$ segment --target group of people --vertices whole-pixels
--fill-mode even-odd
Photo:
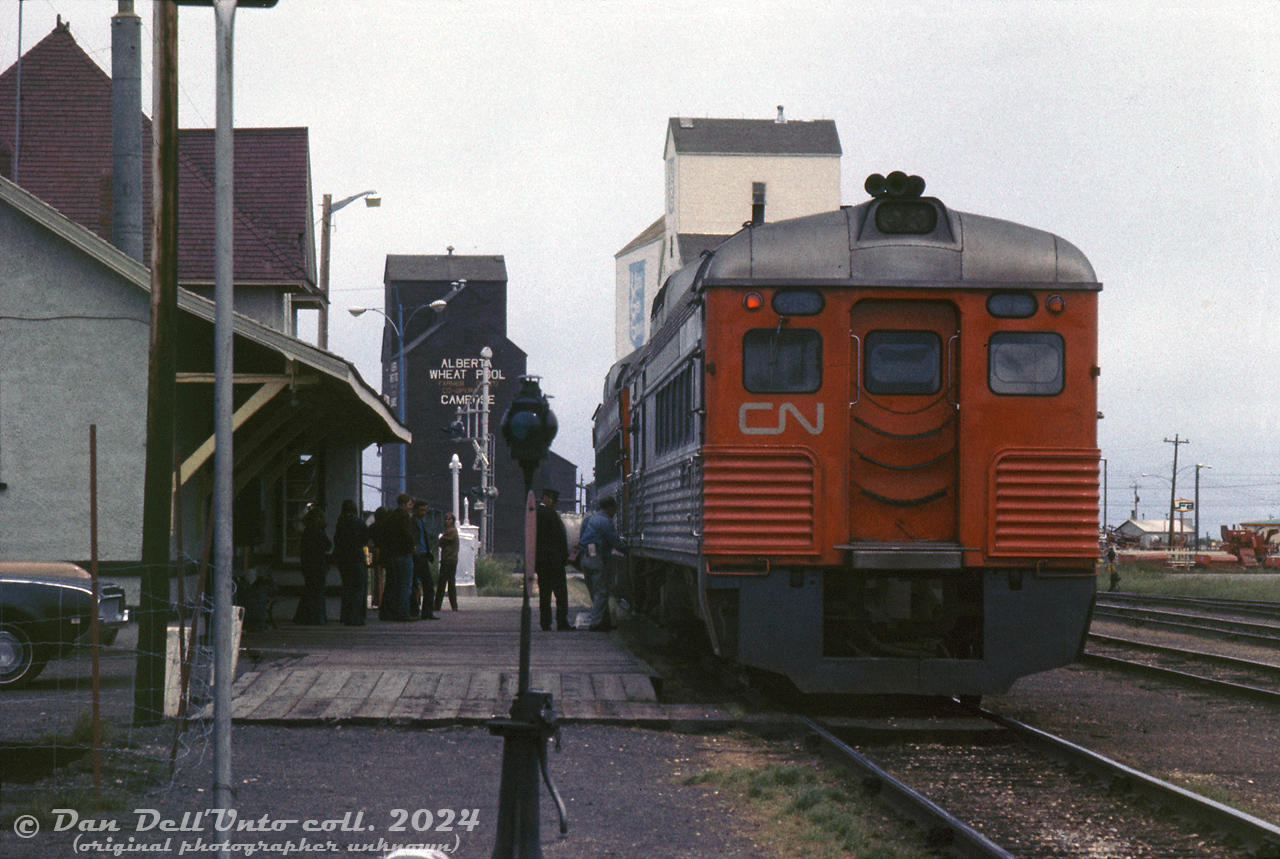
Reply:
[[[304,579],[303,593],[293,619],[295,623],[314,625],[326,624],[325,584],[330,564],[337,566],[342,581],[340,619],[342,625],[361,626],[366,623],[367,581],[366,547],[372,550],[383,571],[383,585],[378,605],[380,620],[396,621],[435,619],[447,594],[452,611],[458,610],[456,585],[459,539],[454,514],[445,513],[443,532],[434,536],[426,523],[428,504],[402,492],[397,499],[397,507],[390,511],[378,510],[371,525],[362,518],[354,501],[345,499],[330,542],[325,530],[324,509],[312,506],[303,517],[299,565]],[[438,549],[439,565],[434,583],[430,568]]]
[[[576,629],[569,619],[566,569],[570,556],[566,529],[555,509],[559,494],[555,489],[545,488],[535,514],[536,532],[534,567],[539,589],[540,627],[545,631],[550,631],[553,617],[552,606],[553,597],[555,604],[555,628],[563,632]],[[616,510],[616,500],[608,497],[600,500],[599,511],[587,517],[583,522],[577,546],[578,564],[583,573],[592,602],[588,618],[588,631],[609,631],[614,627],[608,611],[610,591],[610,575],[607,561],[613,551],[627,548],[625,540],[619,535],[613,520]]]
[[[426,523],[428,503],[401,492],[393,510],[378,509],[371,525],[362,518],[354,501],[345,499],[330,541],[322,508],[311,506],[303,517],[299,564],[305,583],[293,620],[297,624],[326,625],[325,586],[330,564],[337,566],[342,581],[340,619],[342,625],[361,626],[366,624],[367,580],[366,548],[372,549],[384,575],[378,606],[379,619],[386,621],[436,620],[447,595],[452,611],[458,611],[456,578],[459,538],[454,514],[445,513],[443,531],[434,536]],[[566,566],[571,562],[566,527],[555,509],[559,492],[547,487],[537,508],[534,568],[539,586],[540,626],[545,631],[552,629],[553,609],[556,630],[575,630],[569,618]],[[613,522],[617,507],[612,497],[600,501],[598,510],[584,520],[576,549],[577,565],[582,570],[592,602],[587,625],[590,631],[609,631],[614,627],[607,608],[610,594],[609,555],[628,546]],[[438,550],[439,566],[433,582],[431,565]]]

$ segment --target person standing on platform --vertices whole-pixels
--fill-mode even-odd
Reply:
[[[303,516],[304,529],[300,542],[300,568],[304,581],[303,590],[293,618],[294,624],[323,625],[327,623],[325,600],[325,582],[330,564],[329,554],[331,543],[325,532],[325,516],[322,508],[312,505]]]
[[[351,498],[343,501],[339,518],[336,524],[333,538],[334,562],[338,568],[342,583],[342,597],[340,613],[341,624],[349,626],[363,626],[366,622],[366,595],[367,579],[365,555],[365,548],[370,542],[369,527],[359,515],[357,505]]]
[[[409,614],[410,597],[413,581],[413,553],[415,536],[411,513],[412,496],[401,492],[397,497],[398,506],[388,514],[379,533],[381,554],[385,580],[378,616],[383,620],[402,621],[417,620]]]
[[[563,631],[573,630],[568,615],[567,579],[565,569],[568,559],[567,533],[564,524],[554,509],[559,496],[555,489],[544,488],[541,501],[535,512],[536,533],[534,566],[539,588],[540,623],[542,631],[550,631],[552,616],[551,602],[554,594],[555,604],[556,629]]]
[[[626,548],[626,544],[617,531],[613,520],[617,507],[615,499],[607,497],[599,501],[600,510],[590,516],[583,522],[579,543],[582,548],[581,566],[592,601],[589,630],[606,632],[614,628],[608,612],[608,603],[610,591],[608,562],[613,550]]]
[[[450,513],[444,513],[444,530],[438,537],[439,560],[436,589],[434,599],[434,609],[438,612],[442,611],[443,600],[447,589],[451,609],[456,612],[458,608],[456,585],[456,576],[459,548],[459,536],[454,515]]]
[[[427,501],[419,499],[414,503],[413,512],[414,539],[413,550],[413,572],[414,582],[420,595],[420,604],[421,618],[432,620],[438,619],[432,610],[435,590],[430,567],[433,557],[430,535],[425,519],[428,507]],[[409,611],[410,616],[417,614],[419,606],[411,592]]]

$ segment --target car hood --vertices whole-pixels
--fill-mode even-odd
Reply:
[[[0,561],[0,580],[30,582],[73,587],[86,590],[91,589],[91,574],[77,565],[65,562],[44,562]]]

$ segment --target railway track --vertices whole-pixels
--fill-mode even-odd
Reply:
[[[1219,600],[1184,597],[1105,593],[1098,596],[1093,615],[1095,619],[1110,620],[1123,623],[1271,647],[1280,647],[1280,604],[1255,601]]]
[[[1221,857],[1280,857],[1280,828],[1145,774],[1056,737],[988,711],[975,708],[973,712],[1001,727],[1000,736],[961,743],[903,743],[857,748],[839,737],[839,731],[802,716],[802,720],[817,737],[825,754],[845,766],[864,786],[878,793],[887,804],[922,827],[930,845],[944,855],[969,859],[1048,859],[1052,857],[1144,857],[1214,859]]]
[[[1131,671],[1171,682],[1187,684],[1274,705],[1280,705],[1280,665],[1218,654],[1091,633],[1089,637],[1089,649],[1080,660],[1086,664]]]

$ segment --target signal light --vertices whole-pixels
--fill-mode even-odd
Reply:
[[[761,294],[756,292],[751,292],[744,296],[743,305],[748,311],[756,311],[761,309],[764,305],[764,300]]]

